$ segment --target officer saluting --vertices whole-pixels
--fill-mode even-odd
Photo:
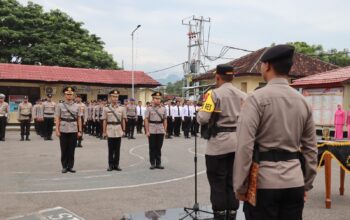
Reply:
[[[286,219],[301,220],[306,194],[312,187],[312,183],[316,175],[317,151],[316,145],[315,130],[311,109],[304,97],[288,85],[287,76],[293,64],[294,47],[287,45],[279,45],[268,49],[261,58],[261,72],[264,79],[268,83],[265,87],[255,91],[252,95],[247,98],[242,110],[239,120],[238,133],[238,144],[234,169],[234,186],[236,194],[241,201],[246,199],[248,176],[252,161],[254,145],[258,147],[260,163],[257,185],[257,199],[255,207],[247,203],[247,212],[253,220],[275,220]],[[300,149],[305,160],[304,179],[300,161]]]
[[[120,153],[121,139],[123,135],[125,127],[125,120],[126,116],[125,113],[124,108],[118,105],[118,98],[120,94],[118,90],[114,90],[109,93],[110,94],[111,104],[105,107],[104,106],[102,120],[103,118],[103,137],[107,137],[108,147],[108,162],[109,166],[107,171],[117,170],[118,171],[122,171],[119,165]]]
[[[239,202],[234,195],[232,181],[233,167],[237,142],[236,130],[237,122],[241,109],[241,103],[246,99],[246,94],[234,87],[231,82],[234,76],[233,67],[229,65],[218,65],[216,71],[215,79],[217,88],[208,92],[203,106],[199,111],[197,117],[198,123],[202,125],[210,124],[210,128],[212,132],[208,137],[206,156],[207,175],[211,190],[211,201],[215,219],[227,219],[233,220],[236,219],[236,211],[239,206]]]
[[[74,88],[70,87],[66,87],[63,91],[65,95],[65,101],[57,105],[55,116],[56,118],[56,136],[60,138],[61,158],[62,168],[62,173],[70,172],[74,173],[77,171],[73,170],[75,149],[77,142],[77,138],[82,135],[82,126],[81,117],[82,115],[78,105],[73,102]]]
[[[5,96],[4,94],[0,94],[0,141],[5,141],[5,135],[7,120],[8,119],[9,107],[8,103],[3,100],[5,100]]]
[[[52,135],[54,123],[54,116],[56,107],[56,103],[51,100],[52,98],[52,94],[47,94],[47,99],[43,104],[44,122],[44,140],[52,140]]]
[[[24,134],[26,137],[26,141],[30,141],[29,137],[30,133],[30,123],[32,119],[32,105],[29,101],[28,103],[28,96],[24,96],[24,98],[23,102],[19,104],[18,109],[18,121],[20,122],[21,134],[21,141],[24,141]]]
[[[167,127],[167,115],[165,107],[161,107],[161,99],[162,95],[159,91],[152,94],[153,101],[153,105],[147,108],[145,114],[145,132],[148,137],[149,141],[149,152],[150,162],[151,166],[150,169],[165,169],[161,164],[161,150],[163,143],[164,137]]]

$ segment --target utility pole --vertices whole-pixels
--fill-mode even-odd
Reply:
[[[134,81],[134,35],[135,31],[141,27],[141,25],[137,25],[137,27],[133,30],[131,34],[132,40],[132,98],[135,98],[134,85],[135,84]]]
[[[189,37],[188,46],[188,59],[184,67],[184,76],[185,80],[184,84],[185,88],[183,89],[183,97],[189,98],[190,94],[189,90],[190,84],[192,80],[193,74],[200,74],[201,63],[202,56],[201,52],[202,48],[201,47],[205,44],[202,40],[202,36],[204,36],[204,27],[203,22],[210,22],[210,18],[205,19],[203,16],[198,17],[194,16],[182,20],[182,24],[189,26],[188,39]],[[194,47],[193,51],[197,51],[197,57],[192,55],[192,47]],[[194,89],[194,95],[197,96],[198,94],[198,90]],[[194,65],[195,68],[191,68],[191,65]],[[186,93],[185,95],[185,90],[186,88]]]

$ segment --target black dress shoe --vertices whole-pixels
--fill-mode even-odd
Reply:
[[[151,165],[150,168],[152,170],[156,168],[155,165]]]
[[[29,137],[27,135],[26,140],[26,141],[30,141]]]
[[[122,170],[119,166],[115,166],[114,170],[118,171],[122,171]]]
[[[1,139],[0,140],[1,141],[5,141],[5,139],[3,138]]]
[[[65,168],[63,168],[61,172],[63,173],[67,173],[69,171]]]
[[[67,172],[76,173],[76,170],[74,170],[71,168],[67,169],[69,171]]]
[[[24,141],[24,139],[25,138],[21,137],[20,141]]]
[[[131,137],[131,139],[137,139],[135,137]]]
[[[164,169],[164,166],[158,165],[155,167],[158,169]]]
[[[108,172],[113,171],[113,167],[111,165],[107,170]]]

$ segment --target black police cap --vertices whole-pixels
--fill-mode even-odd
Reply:
[[[162,95],[162,93],[160,92],[155,92],[150,96],[155,97],[161,97]]]
[[[109,92],[110,95],[115,96],[119,96],[120,92],[117,90],[113,90]]]
[[[262,62],[269,62],[283,60],[290,60],[292,61],[295,49],[294,46],[288,45],[276,45],[278,46],[274,46],[268,49],[267,50],[263,55],[260,60]]]
[[[234,75],[234,67],[232,65],[224,64],[219,64],[218,66],[217,64],[216,71],[215,73],[221,75]]]
[[[66,87],[63,89],[63,93],[68,94],[73,94],[75,91],[76,90],[72,87]]]

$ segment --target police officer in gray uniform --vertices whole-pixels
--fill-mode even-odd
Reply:
[[[52,140],[52,135],[54,123],[54,116],[56,107],[56,103],[51,100],[52,98],[52,94],[47,94],[47,99],[43,104],[44,122],[43,129],[44,127],[44,140]]]
[[[8,119],[9,107],[8,103],[3,100],[5,100],[5,96],[4,94],[0,94],[0,141],[5,141],[5,134],[7,122]]]
[[[247,207],[245,211],[253,220],[301,220],[305,200],[308,191],[312,189],[312,184],[316,174],[317,158],[316,135],[312,113],[312,109],[303,96],[290,86],[288,82],[288,74],[293,64],[294,47],[287,45],[277,45],[267,50],[261,58],[261,72],[264,80],[268,82],[266,86],[257,90],[247,98],[239,118],[238,133],[238,145],[236,153],[236,160],[234,166],[234,186],[237,197],[242,201],[246,200],[245,196],[247,192],[248,176],[251,165],[254,146],[258,149],[260,164],[257,182],[257,199],[255,208],[247,203]]]
[[[214,214],[214,219],[221,220],[228,219],[232,220],[236,219],[236,212],[239,207],[239,201],[235,198],[233,188],[232,178],[233,172],[233,165],[235,158],[235,153],[237,145],[237,138],[236,133],[237,121],[241,110],[241,106],[247,95],[233,86],[232,82],[234,75],[234,68],[230,65],[218,65],[216,71],[215,78],[217,88],[208,92],[205,102],[199,111],[197,117],[198,124],[204,125],[208,124],[212,120],[214,120],[212,132],[208,138],[206,154],[205,159],[206,159],[207,175],[209,181],[211,192],[210,197]]]
[[[125,119],[126,117],[124,107],[118,105],[118,98],[120,94],[118,90],[114,90],[109,93],[110,94],[111,104],[103,108],[103,137],[107,137],[108,149],[108,162],[109,166],[107,171],[117,170],[118,171],[122,171],[119,165],[121,140],[124,132],[125,126]]]
[[[82,126],[81,117],[82,115],[78,105],[73,102],[74,98],[74,88],[70,87],[66,87],[63,91],[65,95],[65,101],[57,105],[55,116],[56,118],[56,135],[60,140],[62,170],[62,173],[66,173],[69,172],[74,173],[77,171],[73,170],[75,149],[77,142],[77,138],[82,135]]]
[[[134,137],[134,133],[136,122],[137,113],[136,110],[135,99],[131,98],[129,103],[126,107],[126,111],[127,121],[128,126],[127,126],[129,130],[128,131],[128,139],[135,139]]]
[[[21,134],[21,141],[24,141],[24,136],[26,136],[26,141],[30,141],[29,137],[30,133],[30,124],[32,120],[32,105],[29,101],[28,103],[28,96],[24,96],[24,98],[23,102],[19,104],[18,109],[18,121],[20,122]]]
[[[148,137],[149,141],[149,156],[151,165],[150,169],[164,169],[164,166],[161,165],[161,150],[163,143],[167,127],[167,115],[165,107],[161,107],[161,99],[162,95],[159,91],[152,94],[153,101],[153,105],[147,108],[145,114],[145,132]]]

